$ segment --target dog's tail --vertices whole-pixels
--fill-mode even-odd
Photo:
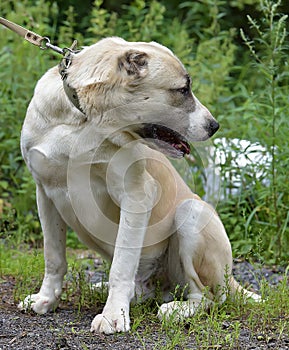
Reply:
[[[243,287],[235,280],[233,276],[231,276],[229,282],[230,295],[235,295],[236,293],[240,293],[244,295],[246,299],[252,299],[257,302],[260,302],[261,300],[261,296],[253,292],[249,291]]]

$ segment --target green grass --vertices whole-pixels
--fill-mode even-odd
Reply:
[[[261,281],[261,293],[263,301],[259,303],[245,300],[242,294],[233,299],[229,299],[222,305],[215,304],[209,311],[201,311],[184,322],[176,322],[172,319],[160,322],[156,317],[159,301],[155,300],[149,300],[141,304],[133,305],[131,309],[131,328],[130,335],[136,337],[144,346],[144,350],[149,343],[148,349],[152,348],[151,342],[153,338],[154,349],[175,349],[177,346],[184,349],[191,344],[200,349],[220,348],[229,349],[243,349],[239,342],[241,332],[247,332],[262,345],[272,342],[278,347],[284,337],[289,338],[289,306],[288,267],[281,282],[272,288],[265,280]],[[82,250],[68,249],[68,276],[65,281],[63,294],[61,299],[62,307],[74,309],[76,319],[79,312],[90,309],[97,313],[101,311],[106,299],[106,291],[95,291],[87,281],[85,273],[88,264],[92,264],[95,254],[91,255]],[[43,274],[43,255],[41,250],[29,249],[23,245],[22,250],[0,246],[0,279],[11,275],[16,281],[13,294],[16,304],[28,294],[36,292],[40,286]]]

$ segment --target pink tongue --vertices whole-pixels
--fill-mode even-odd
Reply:
[[[187,146],[188,145],[183,142],[181,140],[180,143],[183,147],[185,152],[183,153],[190,154],[190,148]]]

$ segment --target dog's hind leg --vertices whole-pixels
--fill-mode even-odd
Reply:
[[[231,275],[232,262],[231,247],[223,226],[214,209],[204,202],[198,199],[189,199],[181,203],[176,210],[175,222],[179,247],[178,251],[179,255],[179,261],[183,274],[183,286],[187,285],[189,290],[185,301],[174,301],[164,304],[160,307],[159,314],[159,318],[170,318],[179,319],[192,316],[200,307],[207,309],[216,298],[222,303],[225,299],[226,274]]]
[[[67,269],[65,252],[66,248],[66,226],[51,200],[46,195],[41,187],[37,185],[37,197],[38,211],[44,235],[44,247],[45,269],[45,273],[41,288],[39,293],[27,296],[24,301],[20,303],[18,307],[24,310],[31,309],[39,314],[43,314],[56,308],[58,304],[62,288],[63,279]]]

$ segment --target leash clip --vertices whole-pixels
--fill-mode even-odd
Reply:
[[[64,49],[61,48],[55,45],[51,44],[50,39],[47,37],[43,37],[40,44],[39,48],[42,50],[47,50],[48,48],[60,54],[64,55]]]

